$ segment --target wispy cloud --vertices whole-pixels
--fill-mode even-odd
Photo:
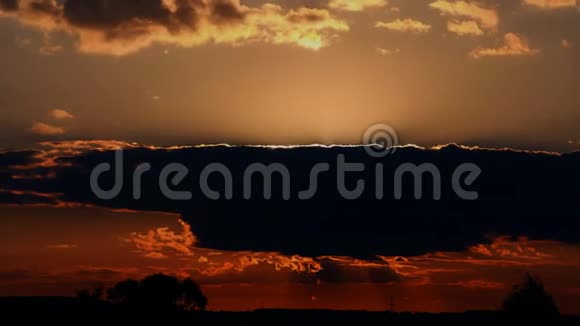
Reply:
[[[165,251],[170,250],[182,256],[193,256],[193,247],[196,242],[196,238],[192,233],[189,225],[180,220],[179,222],[182,228],[181,233],[177,233],[171,230],[167,227],[158,228],[151,230],[145,234],[138,233],[134,233],[126,240],[134,245],[139,252],[143,254],[144,257],[155,259],[167,258]]]
[[[379,47],[378,46],[376,50],[379,55],[384,56],[388,56],[400,53],[400,49],[399,48],[391,49]]]
[[[47,249],[58,250],[67,250],[74,249],[78,248],[78,245],[74,244],[54,244],[50,245],[47,245],[46,247]]]
[[[374,8],[381,8],[387,5],[387,0],[330,0],[329,5],[330,8],[343,11],[359,12],[367,9]]]
[[[482,57],[513,56],[532,56],[538,54],[540,50],[532,48],[525,39],[518,35],[514,33],[508,33],[504,35],[504,40],[503,44],[497,47],[493,48],[480,48],[474,49],[470,54],[470,56],[477,59]]]
[[[50,116],[55,119],[60,120],[73,119],[74,117],[74,115],[67,111],[63,109],[54,109],[50,111]]]
[[[457,1],[437,0],[429,5],[430,7],[439,11],[442,15],[460,18],[468,18],[470,21],[453,22],[449,22],[448,26],[448,30],[459,35],[482,35],[484,30],[496,30],[500,21],[498,12],[492,8],[488,8],[481,6],[478,2]]]
[[[552,9],[572,8],[576,7],[576,0],[522,0],[525,5],[541,9],[551,10]]]
[[[63,47],[61,45],[53,44],[44,44],[39,48],[39,52],[41,55],[48,56],[55,54],[61,51],[62,51]]]
[[[477,22],[473,21],[449,21],[447,27],[449,31],[458,35],[463,36],[480,36],[484,34],[484,31],[480,27]]]
[[[60,127],[54,126],[46,123],[40,122],[34,122],[32,126],[29,129],[30,132],[38,135],[47,136],[52,136],[61,135],[65,133],[65,129]]]
[[[407,18],[405,19],[397,19],[393,21],[387,22],[380,21],[375,24],[375,28],[382,28],[394,31],[404,32],[423,33],[428,33],[431,29],[430,25],[414,19]]]
[[[470,289],[480,289],[493,290],[497,290],[505,288],[505,284],[499,282],[487,280],[468,280],[466,281],[461,281],[449,283],[449,285],[462,287]]]
[[[38,51],[41,55],[48,56],[55,54],[61,51],[62,51],[63,47],[61,45],[54,43],[50,35],[50,33],[44,33],[42,44]]]
[[[563,39],[562,41],[561,39],[561,46],[564,48],[569,49],[573,47],[572,43],[568,40],[567,39]]]

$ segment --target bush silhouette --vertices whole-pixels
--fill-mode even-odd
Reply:
[[[146,277],[140,281],[130,279],[119,282],[107,290],[107,302],[118,308],[119,317],[128,321],[161,319],[166,320],[174,320],[179,317],[182,312],[194,310],[205,310],[208,300],[197,283],[189,278],[183,280],[162,274],[155,274]],[[83,313],[89,312],[88,307],[93,306],[96,302],[107,303],[102,298],[104,291],[100,288],[92,292],[88,290],[80,290],[77,295]]]
[[[112,288],[108,289],[107,293],[107,297],[110,302],[115,303],[127,303],[134,302],[138,300],[139,294],[139,282],[135,280],[130,279],[118,283]]]
[[[205,310],[208,302],[207,297],[203,293],[199,285],[190,278],[184,279],[181,284],[181,290],[183,302],[184,309],[189,310],[194,310],[198,308],[203,311]]]
[[[514,286],[512,292],[505,300],[503,304],[503,310],[507,318],[512,322],[518,324],[530,323],[536,325],[542,324],[549,325],[558,323],[560,316],[559,311],[551,295],[547,293],[542,282],[539,279],[527,273],[522,283]]]
[[[140,303],[144,308],[151,309],[168,309],[177,308],[181,293],[180,284],[177,278],[161,274],[156,274],[147,277],[140,282],[139,287],[139,297]]]

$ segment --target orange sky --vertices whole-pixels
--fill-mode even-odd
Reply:
[[[393,296],[396,309],[402,311],[462,311],[468,309],[497,309],[513,284],[517,283],[525,272],[535,273],[541,277],[564,313],[580,313],[577,301],[580,291],[577,275],[580,271],[580,247],[549,241],[515,241],[499,238],[488,245],[479,245],[459,253],[434,253],[416,257],[384,257],[380,260],[367,261],[344,257],[321,257],[314,259],[302,257],[287,257],[274,253],[222,252],[195,247],[195,237],[176,215],[160,213],[118,212],[97,208],[3,207],[0,228],[0,295],[73,295],[79,288],[96,285],[100,282],[110,283],[130,277],[137,278],[150,273],[162,272],[183,276],[191,275],[200,281],[210,300],[210,310],[244,310],[264,307],[279,308],[314,308],[388,310]],[[319,280],[320,266],[330,260],[339,271],[338,276],[324,281]],[[373,276],[382,271],[394,271],[398,279],[372,284]]]
[[[453,142],[472,144],[569,151],[577,148],[580,98],[577,91],[579,73],[577,60],[580,43],[580,20],[573,0],[557,2],[561,5],[543,5],[552,2],[525,0],[445,1],[440,0],[344,1],[309,0],[305,1],[225,1],[245,19],[222,23],[209,12],[201,11],[199,29],[167,27],[163,21],[137,19],[142,10],[111,7],[121,13],[95,17],[115,17],[119,21],[85,17],[73,7],[62,7],[52,0],[53,14],[32,9],[33,0],[22,0],[19,10],[0,9],[0,38],[2,61],[0,108],[2,114],[0,148],[32,147],[40,139],[117,139],[159,145],[212,143],[257,144],[357,143],[366,127],[382,120],[398,129],[404,142],[428,146]],[[175,0],[155,9],[172,18]],[[53,115],[55,109],[66,111],[69,115]]]

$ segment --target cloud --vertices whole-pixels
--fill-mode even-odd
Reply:
[[[41,55],[48,56],[53,55],[61,51],[62,51],[63,47],[61,45],[51,44],[44,44],[39,48],[39,52]]]
[[[18,9],[18,1],[20,0],[0,0],[0,10],[9,11],[13,11]]]
[[[57,53],[63,50],[63,48],[61,45],[55,44],[51,38],[50,33],[44,33],[40,47],[37,49],[39,54],[45,56],[49,56]],[[33,45],[33,41],[28,38],[16,37],[16,44],[22,47],[29,47]],[[2,17],[2,13],[0,11],[0,17]]]
[[[61,135],[65,133],[65,129],[45,123],[41,122],[34,122],[32,126],[29,129],[30,132],[38,135],[47,136],[52,136]]]
[[[522,0],[525,5],[541,9],[549,10],[554,9],[573,8],[577,6],[576,0]]]
[[[18,9],[0,12],[0,17],[11,17],[17,19],[23,25],[49,33],[55,31],[62,31],[75,37],[77,50],[83,53],[100,54],[120,56],[134,53],[155,44],[173,45],[184,47],[192,47],[210,43],[240,45],[255,42],[262,42],[272,44],[286,44],[314,50],[328,46],[337,33],[348,31],[349,27],[347,23],[334,17],[328,10],[302,7],[295,9],[285,10],[279,5],[267,4],[257,7],[250,7],[240,4],[239,0],[152,0],[144,2],[134,2],[95,0],[73,0],[36,2],[29,0],[21,0]]]
[[[63,50],[63,46],[56,44],[53,42],[49,33],[45,33],[43,37],[42,45],[38,50],[41,55],[48,56],[53,55]]]
[[[469,248],[469,252],[489,258],[528,260],[536,260],[548,256],[537,248],[545,244],[540,241],[529,241],[526,237],[521,237],[515,240],[509,237],[503,236],[494,238],[490,244],[479,244]]]
[[[65,110],[61,109],[55,109],[50,111],[50,116],[55,119],[60,120],[72,119],[75,117],[71,113]]]
[[[377,47],[377,53],[382,56],[388,56],[400,53],[400,48],[390,49],[379,47]]]
[[[363,261],[350,258],[338,257],[324,257],[320,259],[321,263],[321,268],[317,273],[307,275],[300,280],[306,283],[313,281],[331,284],[358,283],[373,283],[377,284],[398,282],[400,277],[388,264],[378,261]]]
[[[208,263],[209,261],[209,259],[208,258],[204,256],[200,256],[198,259],[198,262],[201,263]]]
[[[470,56],[477,59],[483,57],[506,56],[533,56],[538,54],[541,51],[530,47],[527,41],[520,36],[514,33],[508,33],[504,35],[504,43],[498,47],[494,48],[478,48],[470,52]]]
[[[480,36],[484,34],[483,30],[479,26],[476,21],[449,21],[447,27],[449,31],[458,35],[463,36]]]
[[[336,9],[336,10],[345,11],[358,12],[373,8],[381,8],[386,6],[388,2],[385,0],[330,0],[329,4],[329,8]]]
[[[284,148],[220,146],[160,148],[127,144],[123,154],[123,186],[118,196],[110,200],[98,199],[89,186],[90,173],[98,164],[114,162],[114,149],[122,143],[103,140],[101,150],[96,143],[61,142],[50,148],[31,154],[0,153],[0,181],[7,193],[0,192],[0,203],[11,204],[55,201],[130,210],[179,213],[189,229],[189,233],[156,228],[152,233],[136,234],[131,242],[144,254],[189,256],[189,244],[215,250],[279,253],[288,257],[350,256],[368,260],[376,255],[392,256],[397,255],[411,256],[440,251],[450,252],[461,251],[472,246],[491,243],[489,234],[511,235],[578,243],[580,190],[575,182],[579,177],[580,153],[563,154],[474,148],[451,145],[429,149],[406,147],[398,149],[388,160],[371,158],[360,146],[308,147],[299,146]],[[407,162],[430,162],[441,170],[441,200],[433,201],[430,177],[425,175],[424,200],[413,200],[413,177],[403,178],[404,200],[395,200],[393,195],[394,169]],[[271,200],[264,199],[262,177],[255,176],[252,199],[244,200],[243,192],[245,167],[257,162],[268,164],[275,161],[287,167],[290,173],[291,200],[285,200],[281,194],[282,183],[279,177],[273,177]],[[209,163],[223,163],[232,172],[233,198],[214,200],[205,196],[199,186],[199,174]],[[159,173],[165,165],[177,162],[185,165],[190,173],[178,184],[169,186],[176,190],[191,191],[193,201],[177,201],[168,199],[159,187]],[[479,193],[479,200],[467,201],[458,198],[452,187],[452,173],[456,167],[466,162],[476,164],[483,172],[477,181],[465,188]],[[364,190],[359,199],[346,201],[337,190],[337,171],[335,163],[341,153],[347,162],[358,162],[366,166],[363,173],[345,173],[345,183],[350,190],[361,180],[366,181]],[[301,201],[296,194],[308,188],[311,168],[321,162],[331,162],[331,170],[318,176],[318,191],[314,198]],[[142,200],[133,200],[133,168],[147,161],[153,168],[142,176]],[[477,252],[507,257],[521,251],[503,244],[499,247],[487,246]],[[379,200],[375,194],[375,167],[377,163],[383,164],[384,198]],[[45,174],[50,172],[54,177],[31,180],[13,179],[14,173]],[[224,182],[217,173],[208,180],[210,188],[223,194]],[[115,173],[107,172],[99,176],[101,186],[108,190],[114,183]],[[538,176],[538,170],[551,172],[545,176]],[[26,200],[16,195],[27,194]]]
[[[58,206],[58,196],[33,191],[0,189],[0,203],[4,203],[10,205],[18,205],[41,206]],[[17,180],[22,180],[20,179],[14,179]]]
[[[566,270],[573,270],[578,268],[578,246],[555,241],[539,240],[531,240],[524,238],[517,238],[499,237],[489,243],[476,245],[466,250],[451,252],[433,252],[418,256],[400,257],[378,257],[388,263],[391,268],[406,281],[413,280],[423,280],[427,283],[437,283],[475,289],[500,289],[505,286],[507,279],[498,276],[497,272],[501,270],[503,275],[512,275],[523,270],[553,269]]]
[[[380,21],[375,24],[375,28],[383,28],[394,31],[405,32],[423,33],[427,33],[431,30],[431,26],[427,24],[420,21],[409,18],[405,19],[399,19],[389,22],[384,22]]]
[[[56,244],[52,245],[48,245],[46,248],[48,249],[59,250],[67,250],[74,249],[78,248],[78,245],[74,244]]]
[[[568,40],[567,39],[563,39],[561,42],[561,46],[564,48],[569,49],[573,47],[572,43]]]
[[[476,289],[497,290],[504,289],[505,287],[504,283],[494,281],[486,280],[470,280],[466,281],[461,281],[450,283],[449,284],[449,285],[463,287],[471,289]]]
[[[499,16],[496,10],[482,7],[477,2],[455,1],[437,0],[429,5],[430,7],[439,11],[443,15],[458,17],[468,18],[477,22],[478,22],[482,29],[487,30],[495,30],[499,24]]]
[[[163,227],[152,230],[145,234],[137,233],[133,233],[126,241],[131,243],[136,247],[137,251],[141,253],[146,257],[156,259],[166,258],[165,251],[170,250],[182,256],[192,256],[193,254],[192,249],[196,242],[196,238],[192,233],[189,225],[179,220],[179,222],[182,227],[181,233],[176,233],[168,228],[167,227]]]

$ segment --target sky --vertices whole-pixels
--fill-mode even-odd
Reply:
[[[492,0],[470,1],[434,0],[268,0],[153,0],[128,2],[99,0],[0,0],[0,218],[0,295],[73,295],[78,288],[161,272],[197,278],[210,299],[211,310],[248,310],[262,307],[356,309],[441,312],[496,308],[526,271],[540,275],[564,313],[580,314],[579,298],[580,244],[563,236],[529,237],[525,234],[489,234],[480,242],[470,241],[457,250],[427,250],[388,255],[371,252],[372,258],[345,254],[316,254],[270,250],[226,248],[192,220],[192,216],[223,212],[209,204],[206,211],[144,207],[122,203],[106,203],[75,195],[85,188],[60,186],[69,175],[68,159],[88,170],[92,151],[104,152],[119,148],[141,149],[151,158],[203,144],[259,145],[359,145],[367,128],[381,122],[396,129],[400,144],[414,144],[424,149],[451,143],[473,146],[467,152],[483,148],[514,148],[549,161],[580,149],[580,69],[578,62],[580,43],[580,9],[575,0]],[[544,180],[552,172],[540,170]]]
[[[538,1],[524,0],[466,2],[448,1],[311,1],[280,1],[269,4],[258,1],[216,1],[239,15],[225,18],[208,9],[189,7],[183,11],[197,12],[195,29],[181,22],[173,1],[147,1],[152,8],[135,9],[128,5],[103,5],[103,1],[44,1],[43,11],[31,1],[19,1],[18,10],[10,9],[10,1],[5,1],[0,20],[0,36],[3,54],[0,101],[2,112],[2,148],[30,147],[41,139],[117,139],[155,145],[192,145],[203,143],[268,144],[359,143],[362,132],[371,124],[384,121],[397,129],[405,143],[433,145],[455,142],[459,143],[570,151],[576,149],[578,110],[578,49],[580,41],[578,12],[573,0]],[[56,119],[49,114],[54,108],[68,111],[75,119]]]

